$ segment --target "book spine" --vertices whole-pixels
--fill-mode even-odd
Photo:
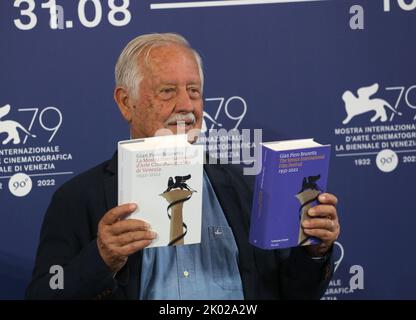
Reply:
[[[118,206],[127,202],[126,196],[128,190],[125,190],[127,177],[125,175],[130,165],[128,154],[130,154],[125,150],[119,146],[118,151]]]
[[[269,202],[269,196],[267,192],[264,187],[269,171],[268,164],[269,160],[268,157],[270,156],[268,148],[262,146],[262,167],[260,173],[256,176],[256,180],[254,194],[253,203],[252,218],[251,225],[252,231],[250,235],[250,242],[254,245],[263,248],[267,246],[267,242],[265,229],[267,222],[266,220]]]
[[[124,156],[123,150],[119,144],[118,151],[118,205],[122,204],[123,198],[122,200],[123,188],[123,169],[124,163],[123,154]]]

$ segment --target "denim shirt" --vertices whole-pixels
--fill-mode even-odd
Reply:
[[[203,181],[202,222],[201,244],[148,248],[143,250],[140,291],[139,295],[140,299],[166,299],[177,300],[204,299],[208,300],[217,299],[244,299],[241,280],[237,262],[238,258],[238,249],[231,229],[228,224],[208,177],[204,170]]]

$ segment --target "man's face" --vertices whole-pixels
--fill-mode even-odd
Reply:
[[[185,125],[185,133],[192,129],[200,129],[202,124],[203,104],[201,82],[197,62],[193,54],[189,49],[176,45],[170,45],[153,48],[150,53],[147,65],[142,59],[141,64],[144,76],[140,84],[138,99],[133,100],[132,107],[131,130],[132,138],[136,138],[151,137],[155,135],[156,131],[163,128],[168,129],[175,135],[177,132],[177,124],[181,125]]]

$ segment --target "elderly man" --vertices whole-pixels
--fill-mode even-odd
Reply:
[[[255,248],[248,243],[249,218],[252,198],[252,181],[232,165],[204,165],[202,235],[200,244],[174,247],[146,248],[157,235],[146,222],[138,220],[123,220],[141,204],[124,204],[117,207],[117,156],[72,179],[56,191],[46,214],[42,229],[32,281],[27,290],[27,298],[171,299],[317,299],[323,294],[332,273],[331,248],[340,233],[336,209],[337,198],[329,193],[320,195],[320,204],[309,211],[310,216],[316,217],[303,226],[305,234],[323,239],[320,245],[283,250],[265,251]],[[122,115],[129,124],[132,138],[152,137],[161,129],[169,129],[176,134],[179,123],[185,124],[185,131],[201,128],[203,113],[203,75],[201,59],[184,38],[175,34],[150,34],[136,37],[123,49],[116,66],[116,85],[114,96]],[[64,274],[64,288],[53,290],[50,285],[52,275],[48,272],[53,265],[62,266]]]

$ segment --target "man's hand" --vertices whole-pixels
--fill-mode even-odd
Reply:
[[[97,242],[99,253],[106,264],[112,272],[118,272],[127,262],[128,256],[148,246],[151,242],[157,236],[155,232],[149,231],[150,225],[143,221],[134,219],[128,220],[122,220],[134,211],[138,206],[134,204],[126,204],[115,207],[107,212],[100,221],[98,227]]]
[[[340,227],[337,214],[336,206],[338,201],[335,195],[327,193],[322,193],[318,199],[320,204],[308,210],[308,214],[312,219],[303,220],[302,226],[305,234],[311,236],[321,239],[322,243],[315,245],[305,247],[309,255],[316,257],[325,255],[326,252],[330,249],[332,245],[337,239],[340,233]]]

